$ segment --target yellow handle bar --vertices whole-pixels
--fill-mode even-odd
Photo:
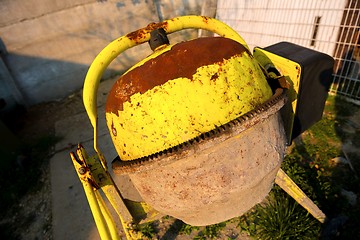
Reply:
[[[83,100],[85,108],[91,123],[94,129],[94,149],[100,156],[101,154],[98,148],[97,139],[97,93],[100,80],[103,73],[110,63],[120,54],[126,50],[135,46],[146,42],[150,40],[150,32],[156,29],[162,28],[169,34],[180,30],[193,28],[211,31],[223,37],[229,38],[238,42],[249,50],[248,46],[241,36],[234,30],[224,23],[213,18],[201,16],[183,16],[175,18],[159,23],[151,23],[146,27],[133,32],[114,40],[101,51],[94,60],[89,69],[85,79],[83,91]]]

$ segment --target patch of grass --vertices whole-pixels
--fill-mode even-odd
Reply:
[[[206,226],[200,231],[198,235],[194,237],[194,240],[200,240],[213,239],[217,239],[222,229],[226,227],[226,222],[222,222],[222,223],[215,224]]]
[[[180,229],[179,233],[189,235],[194,231],[198,231],[200,228],[196,226],[192,226],[187,224],[183,224]]]
[[[319,239],[321,232],[321,224],[279,187],[278,186],[274,186],[267,199],[266,203],[256,206],[248,213],[240,217],[238,225],[241,231],[246,232],[251,237],[255,239]],[[316,189],[309,182],[306,171],[298,164],[291,164],[288,159],[288,164],[289,168],[287,174],[296,182],[300,182],[299,186],[306,192],[309,197],[316,197]],[[287,167],[284,165],[283,169]]]
[[[320,234],[320,224],[307,213],[304,209],[288,196],[278,190],[279,191],[273,191],[271,195],[270,195],[272,199],[264,206],[256,206],[256,214],[253,219],[254,223],[253,228],[250,227],[251,235],[256,237],[258,239],[270,240],[275,239],[317,239]]]
[[[153,239],[156,235],[158,231],[155,222],[148,222],[150,223],[145,223],[137,226],[136,230],[142,233],[143,236],[149,239]]]
[[[304,159],[304,153],[307,157],[308,152],[304,152],[304,146],[300,146],[299,148],[295,148],[292,153],[285,158],[283,163],[282,168],[299,187],[304,191],[306,195],[314,201],[322,210],[326,212],[334,207],[337,208],[341,206],[342,202],[339,197],[340,187],[335,184],[334,183],[330,173],[330,168],[328,164],[328,161],[324,162],[315,155],[308,159]]]

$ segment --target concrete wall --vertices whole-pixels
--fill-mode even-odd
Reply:
[[[0,65],[0,97],[7,101],[9,107],[15,102],[29,106],[43,102],[61,99],[81,88],[88,68],[95,56],[111,41],[127,33],[143,27],[149,23],[182,15],[201,13],[201,7],[204,1],[188,0],[57,0],[1,0],[0,5],[0,44],[0,52],[2,61]],[[111,64],[104,78],[121,73],[140,59],[151,53],[150,49],[145,45],[128,50]],[[188,38],[195,37],[192,31],[184,33],[181,37]]]

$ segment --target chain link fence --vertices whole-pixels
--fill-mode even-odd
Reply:
[[[359,50],[360,44],[359,40],[360,20],[360,0],[304,0],[300,1],[286,0],[248,0],[244,1],[232,0],[218,0],[217,9],[217,18],[229,25],[239,32],[248,44],[250,48],[257,47],[265,47],[283,41],[287,41],[328,54],[334,58],[335,62],[331,88],[330,91],[356,101],[360,102],[360,59]]]

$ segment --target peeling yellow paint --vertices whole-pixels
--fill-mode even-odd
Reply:
[[[130,101],[123,103],[123,111],[119,111],[118,115],[110,112],[106,113],[107,122],[114,144],[119,155],[122,160],[131,160],[150,155],[177,145],[189,140],[228,122],[248,112],[271,97],[272,93],[262,72],[253,57],[245,52],[222,62],[198,68],[192,79],[180,78],[170,80],[143,93],[137,93],[131,96]],[[116,135],[113,132],[112,128],[116,128]]]

